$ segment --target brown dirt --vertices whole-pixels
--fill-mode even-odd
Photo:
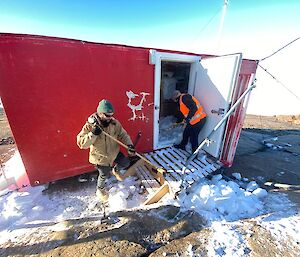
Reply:
[[[300,128],[300,115],[280,115],[270,116],[250,115],[246,115],[246,118],[244,123],[242,127],[246,129],[250,128],[264,130],[264,129],[271,130],[299,130]]]
[[[132,212],[120,212],[113,215],[117,223],[111,222],[96,225],[89,219],[81,219],[66,221],[64,223],[66,230],[50,233],[44,236],[44,242],[32,244],[31,238],[28,238],[28,244],[24,245],[20,245],[17,243],[6,243],[0,250],[0,254],[6,254],[6,256],[20,256],[20,252],[24,256],[34,255],[43,256],[127,256],[146,256],[152,252],[173,240],[184,237],[194,232],[201,231],[205,225],[203,218],[196,213],[192,212],[184,213],[179,220],[173,219],[179,211],[178,207],[170,206],[149,210],[140,210]]]

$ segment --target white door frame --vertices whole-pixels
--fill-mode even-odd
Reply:
[[[180,54],[161,52],[154,50],[149,50],[149,63],[155,65],[154,80],[154,106],[153,129],[153,150],[159,149],[159,120],[160,98],[161,74],[161,62],[164,61],[176,62],[187,63],[191,63],[191,66],[189,79],[188,92],[192,94],[194,90],[196,79],[196,74],[197,68],[196,64],[200,62],[201,58],[200,56]]]

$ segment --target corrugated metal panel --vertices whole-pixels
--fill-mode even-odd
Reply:
[[[236,150],[239,138],[242,128],[246,113],[247,104],[247,96],[238,106],[235,111],[230,117],[227,124],[225,135],[225,140],[221,155],[221,161],[225,165],[230,167],[232,165]],[[245,92],[248,87],[252,82],[253,74],[240,74],[237,87],[234,92],[233,105],[241,95]]]

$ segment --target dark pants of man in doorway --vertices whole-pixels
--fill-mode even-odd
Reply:
[[[97,184],[97,186],[99,189],[103,189],[104,187],[105,181],[110,175],[110,173],[112,169],[113,168],[109,166],[105,166],[97,165],[96,167],[99,173]],[[116,165],[116,169],[119,171],[123,169],[125,169],[130,165],[130,161],[127,157],[126,158],[122,152],[119,152],[114,162]]]
[[[188,142],[188,140],[190,140],[192,147],[192,152],[194,152],[198,147],[198,137],[199,133],[205,124],[206,120],[206,117],[205,117],[202,119],[197,123],[193,125],[188,124],[184,130],[183,134],[183,138],[180,144],[179,143],[179,148],[180,148],[184,149]]]

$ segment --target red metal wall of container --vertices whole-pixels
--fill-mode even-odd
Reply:
[[[76,143],[76,137],[90,114],[96,111],[99,100],[105,98],[111,100],[115,108],[115,117],[119,119],[134,141],[138,133],[143,131],[136,149],[142,152],[152,150],[153,132],[153,104],[154,66],[149,64],[149,54],[147,49],[90,43],[73,40],[61,39],[37,36],[2,34],[0,38],[0,93],[5,110],[31,184],[43,183],[82,173],[81,172],[94,169],[88,162],[88,151],[79,149]],[[127,106],[129,100],[125,91],[131,91],[138,95],[131,103],[136,106],[141,100],[141,92],[150,93],[146,97],[142,110],[145,117],[129,121],[133,116],[132,110]],[[141,111],[137,111],[137,117],[142,117]]]

